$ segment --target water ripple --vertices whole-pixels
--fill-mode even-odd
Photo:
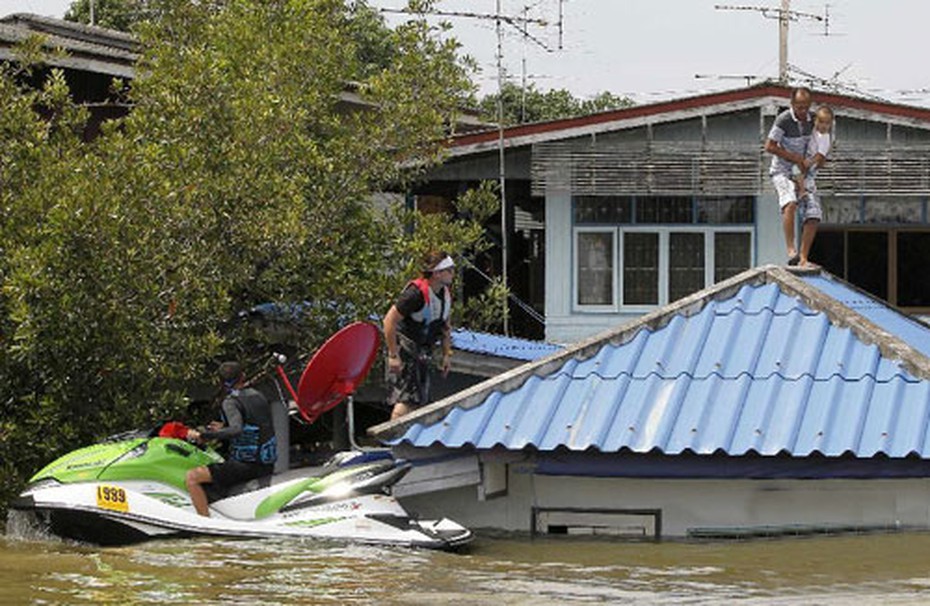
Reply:
[[[674,543],[646,544],[509,537],[480,537],[469,551],[459,554],[305,541],[204,539],[158,541],[130,547],[100,548],[52,541],[0,538],[0,603],[55,605],[110,604],[201,604],[209,606],[231,604],[289,605],[294,604],[419,604],[465,606],[482,604],[535,605],[614,603],[639,605],[666,604],[686,606],[735,602],[748,605],[819,604],[837,606],[868,604],[921,604],[930,602],[930,580],[924,567],[930,556],[930,534],[900,534],[891,536],[841,537],[734,543]]]

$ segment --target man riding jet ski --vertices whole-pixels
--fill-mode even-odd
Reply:
[[[273,473],[277,455],[277,443],[270,404],[263,394],[254,388],[244,386],[245,377],[239,364],[235,362],[225,362],[218,368],[225,392],[221,412],[223,422],[212,422],[208,430],[200,431],[188,429],[184,438],[197,443],[205,439],[222,439],[230,441],[228,458],[221,462],[193,468],[186,473],[186,486],[196,511],[203,516],[209,516],[208,498],[203,485],[207,484],[216,490],[225,491],[237,484]]]
[[[208,516],[198,514],[194,490],[188,489],[204,470],[222,469],[223,458],[210,447],[193,445],[182,437],[202,437],[178,423],[170,423],[155,432],[123,434],[67,454],[39,471],[11,507],[28,513],[56,535],[106,545],[130,543],[148,539],[175,536],[206,535],[242,537],[305,537],[366,543],[450,549],[471,541],[471,531],[448,519],[424,521],[413,519],[390,493],[390,488],[410,470],[410,463],[395,460],[388,451],[340,453],[323,466],[292,469],[223,487],[222,494],[209,503]],[[378,331],[372,324],[358,323],[343,328],[321,347],[303,373],[297,392],[285,385],[296,398],[301,415],[310,422],[349,395],[368,372],[378,348]],[[237,446],[258,448],[257,464],[270,470],[270,459],[261,459],[260,448],[272,441],[245,414],[241,420],[248,433]]]

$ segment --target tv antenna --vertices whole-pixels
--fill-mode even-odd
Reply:
[[[763,17],[779,20],[779,69],[778,82],[783,85],[787,85],[789,69],[788,58],[788,41],[789,25],[791,21],[807,20],[820,22],[824,24],[824,35],[829,35],[829,5],[825,5],[824,15],[790,10],[790,0],[781,0],[781,8],[750,6],[715,5],[716,10],[729,10],[752,11],[761,13]]]
[[[760,79],[758,75],[748,74],[695,74],[693,78],[698,79],[732,80],[745,80],[746,86],[748,87],[752,85],[753,81]]]
[[[850,94],[871,99],[880,102],[890,103],[891,101],[884,97],[862,89],[854,84],[846,83],[842,82],[839,77],[845,70],[849,68],[853,64],[848,64],[847,66],[835,72],[831,78],[822,78],[793,65],[789,66],[791,71],[796,73],[802,81],[807,83],[812,86],[819,86],[831,91],[841,94]]]
[[[548,27],[550,23],[543,19],[528,17],[530,6],[524,6],[521,17],[502,13],[502,0],[496,0],[495,13],[482,13],[466,11],[448,11],[432,9],[424,11],[416,11],[408,9],[380,8],[381,12],[390,13],[412,14],[494,21],[497,41],[496,59],[497,81],[497,93],[496,114],[498,133],[499,186],[501,205],[501,277],[504,288],[508,288],[508,261],[509,257],[508,242],[508,230],[505,179],[506,181],[504,130],[503,91],[505,76],[503,57],[504,25],[517,29],[523,40],[529,40],[549,52],[553,51],[544,41],[529,32],[528,26]],[[558,0],[558,49],[562,50],[563,34],[563,0]],[[509,296],[504,300],[502,320],[504,334],[509,336]],[[525,96],[525,56],[523,62],[523,93]]]

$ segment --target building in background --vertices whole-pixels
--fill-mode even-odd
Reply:
[[[509,284],[517,296],[537,311],[542,323],[511,305],[515,333],[554,342],[570,343],[638,317],[754,266],[786,262],[778,204],[767,173],[771,157],[761,150],[775,116],[789,105],[790,88],[766,84],[735,90],[628,108],[577,118],[517,126],[504,131]],[[811,259],[838,276],[911,313],[930,313],[930,282],[912,279],[930,262],[930,225],[926,203],[930,194],[930,110],[814,90],[814,105],[831,105],[836,115],[834,153],[817,177],[825,212]],[[499,180],[499,132],[489,131],[455,137],[448,161],[414,192],[434,207],[481,180]],[[500,249],[488,254],[486,272],[500,275]],[[500,239],[499,217],[489,228]],[[466,273],[466,280],[481,280],[480,276]]]

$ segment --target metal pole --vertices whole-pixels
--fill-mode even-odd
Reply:
[[[499,157],[499,176],[501,224],[501,244],[502,280],[504,288],[508,288],[508,237],[505,174],[505,165],[503,91],[504,77],[502,60],[503,44],[503,38],[501,12],[501,0],[497,0],[496,7],[496,30],[498,42],[497,55],[498,87],[497,112]],[[509,298],[505,297],[503,301],[503,329],[504,335],[509,335]]]
[[[89,24],[93,26],[95,23],[95,0],[89,0]]]
[[[783,85],[788,85],[788,40],[789,28],[790,6],[790,0],[782,0],[781,5],[781,10],[779,14],[779,83]]]
[[[521,124],[526,122],[526,91],[527,81],[526,40],[528,35],[526,17],[527,19],[529,6],[524,6],[523,13],[524,22],[522,31],[523,35],[522,46],[521,77]]]
[[[526,40],[527,36],[548,51],[548,47],[528,34],[526,24],[531,22],[543,26],[549,25],[545,20],[529,18],[527,8],[524,8],[524,17],[512,17],[502,13],[501,0],[497,0],[495,15],[470,12],[429,10],[427,14],[482,19],[495,19],[498,42],[497,55],[498,85],[497,114],[499,155],[499,183],[501,207],[501,254],[502,266],[501,277],[504,288],[508,288],[509,281],[508,274],[509,243],[508,214],[505,180],[504,110],[503,105],[504,79],[503,54],[503,24],[515,25],[523,24],[521,32]],[[509,301],[505,298],[503,309],[503,333],[509,335]],[[563,19],[563,0],[559,0],[559,48],[562,49]],[[381,12],[398,13],[410,13],[411,9],[380,8]],[[524,59],[524,95],[525,93],[525,57]]]

